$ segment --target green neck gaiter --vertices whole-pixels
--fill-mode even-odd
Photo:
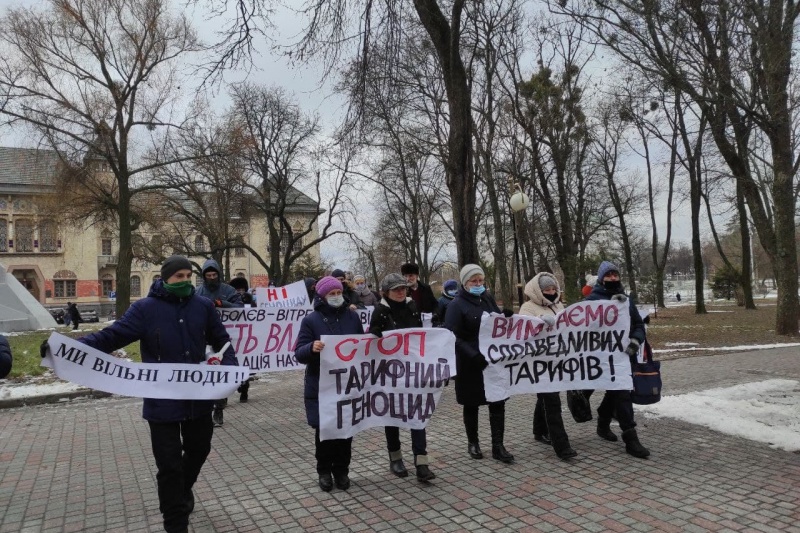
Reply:
[[[185,280],[187,281],[182,281],[171,284],[164,282],[163,285],[165,289],[170,293],[176,296],[181,297],[186,297],[190,295],[192,291],[193,286],[191,280]]]

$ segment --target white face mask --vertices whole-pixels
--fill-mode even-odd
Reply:
[[[343,305],[344,303],[344,299],[343,295],[340,295],[336,296],[331,296],[326,298],[327,303],[332,307],[337,308]]]

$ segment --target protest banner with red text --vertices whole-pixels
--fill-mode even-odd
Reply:
[[[628,304],[608,300],[580,302],[569,306],[555,317],[555,324],[552,328],[539,318],[519,315],[508,317],[496,314],[483,314],[479,337],[479,346],[489,365],[484,371],[484,385],[487,402],[506,400],[510,395],[585,389],[621,390],[632,389],[630,360],[624,351],[627,346],[630,321]]]
[[[325,346],[321,354],[319,397],[320,438],[324,440],[348,438],[359,432],[372,427],[394,426],[415,429],[424,429],[438,404],[443,387],[455,373],[455,336],[447,329],[411,328],[386,333],[380,338],[370,335],[351,335],[321,336]]]

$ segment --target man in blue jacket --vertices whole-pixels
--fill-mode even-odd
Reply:
[[[201,273],[203,277],[203,284],[196,290],[196,294],[205,297],[212,301],[215,307],[222,308],[240,308],[244,307],[241,295],[235,288],[228,284],[221,281],[219,264],[213,259],[207,259],[202,267]],[[212,415],[213,422],[215,427],[220,427],[224,424],[223,411],[227,404],[227,398],[216,401]]]
[[[153,283],[146,298],[134,302],[125,314],[108,327],[78,340],[103,352],[110,353],[135,341],[140,341],[142,362],[147,363],[169,363],[204,364],[207,343],[218,353],[230,339],[211,300],[197,296],[191,281],[192,274],[191,263],[183,256],[170,256],[161,267],[161,278]],[[210,400],[174,400],[145,398],[143,408],[143,416],[149,423],[153,451],[158,471],[156,476],[160,506],[166,532],[188,532],[188,518],[194,507],[192,488],[210,451],[213,429],[211,414],[214,402]],[[229,346],[222,355],[222,364],[237,366],[234,350]]]
[[[617,437],[610,429],[611,418],[615,415],[619,423],[627,453],[639,458],[646,458],[651,454],[639,441],[637,433],[630,390],[608,390],[598,408],[598,421],[597,432],[600,437],[609,441],[618,441]],[[645,328],[644,323],[632,299],[626,297],[620,278],[619,268],[615,264],[604,260],[598,268],[597,281],[586,300],[615,300],[623,302],[627,301],[629,306],[631,324],[629,334],[629,344],[625,350],[631,361],[631,365],[635,364],[639,346],[645,342]]]

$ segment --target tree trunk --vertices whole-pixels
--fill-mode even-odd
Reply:
[[[473,165],[471,99],[466,71],[460,55],[460,23],[465,0],[456,0],[453,4],[450,24],[445,18],[435,0],[414,0],[415,9],[435,48],[444,79],[449,111],[448,158],[446,169],[446,181],[451,197],[453,216],[453,224],[459,264],[479,263],[479,254],[477,248],[477,221],[475,215],[476,191]]]
[[[736,192],[736,202],[739,219],[739,225],[742,251],[741,272],[740,284],[742,293],[742,303],[745,309],[755,310],[756,306],[753,299],[753,285],[751,281],[752,273],[752,262],[751,238],[744,198],[740,187],[737,181]]]
[[[126,312],[130,305],[130,276],[133,257],[131,213],[130,208],[130,194],[127,176],[118,177],[119,195],[118,209],[117,209],[119,229],[119,247],[118,260],[116,268],[116,302],[115,307],[116,317],[120,317]]]
[[[700,228],[699,221],[701,197],[700,190],[700,176],[695,166],[695,171],[690,173],[690,194],[691,212],[692,242],[693,260],[695,276],[695,291],[696,295],[695,308],[695,314],[703,314],[708,313],[705,306],[704,295],[705,284],[704,275],[704,268],[702,254],[702,246],[700,236]],[[695,160],[699,160],[698,154]]]

